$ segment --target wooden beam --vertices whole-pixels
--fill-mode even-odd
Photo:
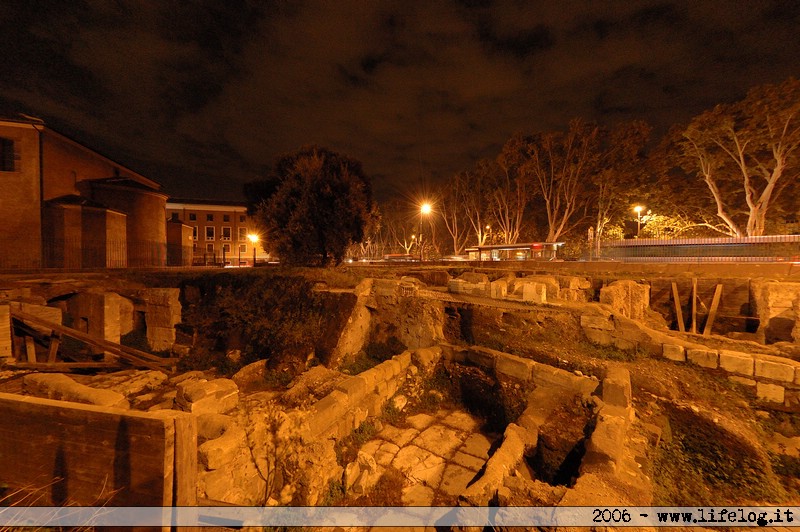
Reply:
[[[30,363],[36,363],[37,361],[36,355],[34,338],[30,336],[24,336],[27,360]]]
[[[697,331],[697,278],[692,278],[691,308],[691,328],[690,332],[696,335]]]
[[[685,325],[679,295],[676,281],[671,283],[672,289],[672,294],[675,308],[676,318],[678,326],[680,332],[685,332]]]
[[[717,283],[711,306],[706,322],[703,332],[703,336],[710,336],[712,327],[715,320],[721,297],[723,285]]]
[[[49,363],[56,363],[56,357],[60,343],[60,336],[55,332],[51,335],[47,361]]]
[[[5,366],[17,369],[29,369],[41,371],[54,371],[59,372],[72,369],[91,369],[95,368],[102,369],[120,369],[122,364],[117,364],[99,361],[95,362],[75,362],[35,363],[17,362],[8,364]]]
[[[165,368],[177,363],[177,359],[169,358],[163,358],[128,347],[91,336],[87,333],[45,320],[33,315],[20,311],[12,311],[12,317],[44,327],[48,327],[64,336],[75,338],[93,347],[110,352],[131,364],[163,372],[169,374]]]

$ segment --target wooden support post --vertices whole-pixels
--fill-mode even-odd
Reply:
[[[59,334],[54,331],[50,338],[50,346],[49,344],[47,363],[56,363],[56,358],[60,343],[60,338]]]
[[[28,363],[36,363],[37,361],[36,356],[35,345],[33,337],[29,336],[25,336],[25,343],[27,359]]]
[[[677,286],[677,282],[672,282],[672,292],[675,309],[677,323],[680,332],[685,332],[685,326],[684,319]]]
[[[703,336],[709,336],[714,322],[720,301],[722,292],[722,284],[717,284],[715,290],[711,306],[706,322],[703,332]]]
[[[690,332],[694,334],[698,333],[697,332],[697,278],[693,278],[692,281],[691,309],[691,328]]]

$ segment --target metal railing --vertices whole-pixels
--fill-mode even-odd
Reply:
[[[41,241],[28,241],[20,239],[0,239],[0,270],[9,271],[49,269],[79,270],[117,268],[140,268],[174,266],[190,266],[192,259],[192,246],[167,244],[163,242],[90,239],[86,238],[48,239]]]
[[[755,262],[800,261],[800,235],[771,235],[758,237],[722,238],[660,239],[635,239],[604,242],[600,249],[600,258],[631,262]]]

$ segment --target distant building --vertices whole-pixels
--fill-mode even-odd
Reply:
[[[252,217],[248,216],[246,204],[241,202],[170,198],[166,204],[168,225],[178,223],[189,225],[192,229],[193,256],[192,265],[253,265],[254,256],[258,262],[267,261],[271,258],[262,248],[262,236]],[[255,243],[250,239],[251,235],[257,236],[259,241]]]
[[[161,192],[159,184],[46,127],[41,121],[0,119],[0,176],[3,186],[0,214],[0,242],[4,251],[0,257],[0,269],[140,267],[165,266],[167,256],[165,214],[166,195]]]

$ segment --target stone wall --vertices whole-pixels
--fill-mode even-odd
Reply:
[[[407,351],[372,368],[339,383],[333,391],[312,406],[308,424],[311,438],[341,438],[348,435],[369,417],[378,417],[381,413],[385,402],[395,394],[405,381],[407,371],[411,363],[411,352]]]
[[[798,317],[795,310],[795,304],[800,298],[800,282],[753,281],[751,285],[754,316],[759,319],[759,327],[757,333],[759,341],[766,343],[772,343],[782,341],[790,342],[800,335],[796,332]]]
[[[716,350],[700,346],[690,347],[665,342],[662,352],[664,358],[677,362],[689,363],[704,368],[724,371],[731,380],[752,388],[757,398],[766,403],[796,412],[800,412],[800,362],[781,357],[762,354],[752,354],[728,350]]]
[[[175,325],[181,322],[181,305],[179,300],[180,290],[176,288],[152,288],[143,290],[139,294],[144,303],[148,346],[154,351],[169,351],[175,342],[176,336]]]

